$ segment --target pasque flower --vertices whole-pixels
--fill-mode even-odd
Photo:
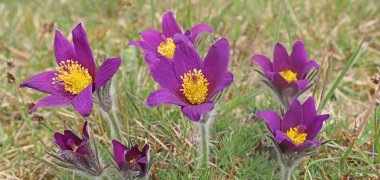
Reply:
[[[147,99],[147,105],[151,107],[163,104],[175,104],[180,106],[183,114],[191,120],[196,122],[200,121],[202,115],[208,112],[214,107],[213,98],[216,94],[231,84],[233,80],[233,74],[227,71],[229,56],[229,43],[227,39],[219,39],[209,50],[204,62],[186,35],[178,34],[173,37],[176,48],[173,59],[163,58],[161,62],[152,64],[151,73],[155,80],[160,84],[161,88],[151,93]],[[153,56],[147,56],[147,58],[156,58]]]
[[[287,110],[282,118],[275,112],[271,110],[262,111],[257,113],[257,117],[258,116],[267,122],[270,130],[282,151],[283,152],[288,152],[301,151],[305,150],[310,147],[317,146],[321,143],[315,139],[319,133],[323,125],[323,122],[329,118],[328,114],[321,115],[317,115],[317,111],[315,105],[313,97],[310,97],[302,104],[296,99],[293,100],[288,110]]]
[[[69,169],[86,173],[90,175],[97,176],[102,175],[103,169],[100,164],[97,152],[96,144],[92,140],[90,134],[89,126],[87,120],[83,126],[83,133],[81,138],[76,135],[70,130],[64,130],[64,133],[55,132],[54,134],[55,142],[60,149],[57,156],[53,156],[62,162],[57,164]]]
[[[122,177],[126,179],[134,177],[142,177],[146,175],[147,174],[147,170],[149,159],[148,155],[149,149],[149,145],[146,144],[141,151],[139,149],[137,144],[131,148],[129,148],[118,141],[116,140],[112,140],[113,147],[114,153],[114,159],[120,173],[121,173]]]
[[[265,76],[270,83],[279,94],[280,96],[284,96],[284,91],[290,88],[291,90],[290,96],[292,96],[306,89],[309,83],[306,78],[309,71],[313,68],[319,68],[318,64],[313,60],[308,61],[308,56],[304,46],[303,42],[299,40],[293,45],[293,49],[289,57],[287,51],[283,45],[279,43],[277,43],[274,49],[273,60],[273,64],[266,56],[260,55],[256,55],[252,57],[252,60],[260,65]]]
[[[33,113],[38,107],[58,106],[62,106],[70,104],[84,117],[89,116],[92,110],[93,102],[92,97],[92,93],[96,91],[112,78],[120,66],[121,61],[120,57],[107,59],[99,68],[96,67],[91,48],[87,39],[86,33],[81,24],[79,24],[72,30],[73,44],[68,41],[61,33],[58,29],[56,32],[54,42],[54,51],[57,64],[58,65],[57,70],[46,71],[36,75],[20,85],[20,87],[29,87],[48,94],[50,95],[40,100],[35,106],[31,108],[30,113]]]
[[[189,30],[183,32],[177,23],[172,12],[168,12],[163,15],[162,20],[162,33],[156,30],[147,30],[140,33],[141,38],[142,36],[142,41],[133,41],[129,42],[129,45],[134,45],[139,47],[147,54],[152,54],[158,57],[154,59],[145,59],[149,67],[151,63],[160,59],[160,57],[173,58],[176,47],[173,38],[175,34],[185,34],[189,39],[191,43],[195,43],[200,33],[205,32],[214,32],[208,25],[204,24],[198,24],[193,27]]]

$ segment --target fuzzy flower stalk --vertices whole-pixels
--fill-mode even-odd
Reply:
[[[307,52],[302,41],[299,40],[294,43],[292,51],[290,55],[282,44],[277,43],[274,49],[273,58],[273,64],[266,56],[262,55],[256,55],[252,57],[252,60],[261,66],[262,71],[261,73],[264,77],[263,82],[270,87],[275,94],[278,99],[285,109],[287,109],[292,100],[303,92],[308,89],[311,79],[306,78],[311,69],[318,69],[319,65],[313,60],[309,60],[308,57]]]
[[[41,107],[64,106],[71,104],[83,117],[88,117],[91,113],[93,105],[93,93],[105,85],[114,75],[120,66],[121,61],[120,57],[107,59],[99,68],[96,67],[93,54],[84,29],[82,24],[78,24],[72,31],[73,44],[66,39],[58,29],[56,32],[54,42],[54,50],[57,66],[56,70],[49,70],[36,75],[20,85],[21,88],[26,87],[34,89],[48,94],[50,95],[42,99],[31,108],[30,113],[32,113]]]
[[[137,144],[131,148],[128,147],[116,140],[112,140],[113,147],[114,153],[114,160],[117,168],[120,173],[120,177],[123,179],[128,179],[141,178],[145,177],[148,173],[149,153],[149,145],[146,144],[140,152],[138,145]]]
[[[272,135],[271,139],[273,140],[278,159],[281,169],[282,179],[288,180],[294,168],[299,165],[299,164],[303,158],[314,153],[317,148],[321,145],[321,142],[316,139],[322,128],[323,122],[329,118],[329,114],[318,115],[313,97],[309,97],[302,105],[297,98],[293,100],[288,109],[282,118],[278,113],[271,110],[259,111],[256,115],[264,120],[267,124]]]
[[[70,130],[64,130],[64,133],[55,132],[54,135],[55,140],[55,144],[59,147],[58,155],[50,154],[58,160],[57,164],[62,167],[73,171],[97,177],[97,176],[101,176],[103,172],[106,167],[102,167],[99,159],[97,147],[92,135],[87,120],[83,126],[83,130],[81,139],[74,133]]]

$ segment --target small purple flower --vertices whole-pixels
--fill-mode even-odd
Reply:
[[[315,105],[313,97],[309,97],[302,105],[297,99],[294,99],[289,108],[286,112],[283,118],[282,118],[275,112],[271,110],[262,111],[257,113],[259,117],[266,121],[275,139],[281,148],[282,152],[292,152],[296,151],[300,152],[305,150],[312,146],[316,146],[320,145],[320,141],[314,140],[319,133],[323,125],[323,122],[329,118],[328,114],[321,115],[317,115],[317,111]]]
[[[60,149],[57,156],[53,155],[56,158],[62,162],[57,164],[65,168],[71,169],[71,170],[83,172],[93,176],[100,176],[105,168],[101,167],[98,156],[96,144],[91,140],[89,127],[88,125],[88,121],[86,121],[83,126],[83,133],[81,138],[76,135],[70,130],[64,130],[63,134],[56,132],[54,134],[55,142]]]
[[[64,151],[69,151],[78,155],[84,156],[88,155],[88,151],[87,148],[89,141],[89,137],[88,122],[87,120],[84,124],[83,129],[83,133],[82,138],[80,138],[73,133],[72,131],[68,130],[64,130],[64,133],[62,134],[58,132],[54,132],[55,143],[60,147],[61,151],[66,152]]]
[[[57,70],[46,71],[36,75],[20,85],[21,88],[26,87],[32,88],[50,95],[40,100],[35,106],[31,108],[30,113],[32,113],[40,107],[59,106],[64,106],[70,104],[83,116],[86,117],[90,115],[93,106],[92,93],[99,89],[108,81],[112,78],[120,66],[121,61],[120,57],[107,59],[99,68],[96,68],[93,55],[85,32],[80,22],[72,31],[73,41],[74,45],[67,40],[58,29],[56,32],[54,43],[54,50],[57,64],[58,64]]]
[[[276,90],[280,93],[286,89],[290,88],[294,90],[293,95],[306,89],[308,85],[308,81],[306,77],[311,68],[319,68],[319,65],[313,60],[308,61],[308,58],[306,50],[302,41],[300,40],[293,45],[292,53],[289,56],[287,51],[283,45],[279,43],[276,44],[274,51],[273,60],[273,64],[266,56],[260,55],[255,55],[251,59],[260,65],[264,74],[269,81]]]
[[[173,59],[171,60],[165,59],[159,63],[152,64],[151,73],[154,79],[160,84],[161,88],[151,93],[147,99],[147,105],[151,107],[163,104],[175,104],[181,106],[182,113],[191,120],[196,122],[200,121],[202,115],[210,111],[214,106],[213,100],[214,96],[232,83],[233,79],[233,74],[227,71],[229,56],[229,43],[227,39],[220,39],[211,47],[203,62],[193,45],[185,35],[178,34],[174,36],[174,41],[176,48]],[[155,58],[151,56],[147,56],[147,58]]]
[[[131,148],[129,148],[124,145],[118,141],[116,140],[112,140],[113,147],[114,153],[114,157],[115,163],[116,163],[119,170],[124,178],[141,177],[145,176],[147,174],[147,170],[149,159],[148,160],[149,145],[146,144],[143,148],[142,151],[140,151],[137,144]]]
[[[176,46],[173,40],[174,34],[185,34],[189,39],[191,43],[195,43],[200,33],[205,32],[214,32],[208,25],[204,24],[198,24],[193,27],[189,30],[183,32],[177,23],[172,12],[166,12],[162,18],[162,33],[156,30],[147,30],[140,33],[141,38],[142,36],[142,41],[133,41],[129,42],[129,45],[134,45],[139,47],[147,54],[154,54],[158,58],[152,59],[148,59],[152,61],[145,60],[150,68],[151,63],[160,59],[160,57],[172,58],[174,57],[174,53]]]

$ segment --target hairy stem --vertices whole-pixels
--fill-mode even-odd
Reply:
[[[206,124],[206,122],[200,122],[200,134],[201,138],[200,151],[200,167],[205,169],[208,167],[209,155],[209,142],[208,128]]]

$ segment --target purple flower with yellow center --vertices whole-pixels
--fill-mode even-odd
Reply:
[[[189,30],[183,32],[177,23],[172,12],[166,12],[162,18],[162,33],[156,30],[147,30],[139,33],[143,40],[141,41],[133,41],[129,42],[129,45],[134,45],[139,47],[147,54],[152,54],[156,55],[157,59],[148,59],[152,61],[149,61],[146,59],[149,67],[153,61],[157,61],[160,57],[173,58],[176,47],[173,38],[175,34],[185,34],[189,38],[190,42],[194,44],[201,33],[206,32],[214,32],[208,25],[204,24],[198,24],[193,27]]]
[[[31,108],[30,113],[32,113],[40,107],[58,106],[62,106],[70,104],[83,116],[86,117],[90,115],[93,106],[92,93],[99,89],[114,76],[120,65],[121,61],[120,57],[107,59],[99,68],[96,67],[91,48],[87,39],[86,33],[80,23],[72,30],[73,44],[68,41],[61,33],[58,29],[56,32],[54,42],[54,50],[56,61],[58,65],[57,70],[46,71],[36,75],[20,85],[20,87],[27,87],[32,88],[50,95],[40,100],[35,106]]]
[[[328,114],[321,115],[317,115],[317,111],[315,105],[313,97],[310,97],[302,104],[296,99],[293,100],[289,108],[285,113],[282,119],[275,111],[269,110],[263,111],[256,113],[259,117],[266,121],[272,134],[283,152],[303,151],[311,147],[320,145],[320,141],[314,140],[319,133],[323,125],[323,122],[329,118]]]
[[[124,178],[141,177],[145,176],[147,172],[147,170],[149,159],[148,160],[149,145],[146,144],[141,151],[139,149],[137,144],[131,148],[129,148],[118,141],[116,140],[112,140],[113,147],[114,153],[114,159],[117,166],[120,172]]]
[[[100,176],[104,169],[100,164],[99,159],[97,151],[96,143],[92,139],[90,135],[90,129],[87,120],[83,126],[82,138],[79,137],[70,130],[64,130],[64,133],[55,132],[54,134],[55,142],[60,149],[57,156],[53,154],[51,155],[58,160],[57,164],[65,168],[71,169],[71,170],[83,172],[90,175],[95,176]]]
[[[151,73],[154,79],[160,84],[161,88],[151,93],[147,99],[147,105],[151,107],[163,104],[175,104],[180,106],[183,114],[191,120],[196,122],[200,121],[202,115],[210,111],[214,106],[213,100],[214,96],[232,83],[233,79],[233,74],[227,71],[229,56],[229,43],[227,39],[219,39],[209,50],[203,62],[193,45],[185,35],[178,34],[174,36],[174,41],[176,48],[173,59],[173,61],[166,59],[158,63],[154,63],[151,69]],[[147,56],[147,58],[154,58],[154,56]]]
[[[298,40],[293,46],[293,50],[289,56],[287,51],[283,45],[279,43],[277,43],[274,49],[273,60],[273,64],[266,56],[260,55],[256,55],[252,57],[252,60],[260,65],[264,74],[269,81],[272,85],[280,94],[286,89],[290,88],[294,90],[293,95],[305,90],[308,85],[308,81],[306,78],[309,71],[313,68],[319,68],[319,65],[313,60],[308,60],[307,52],[302,41]]]

